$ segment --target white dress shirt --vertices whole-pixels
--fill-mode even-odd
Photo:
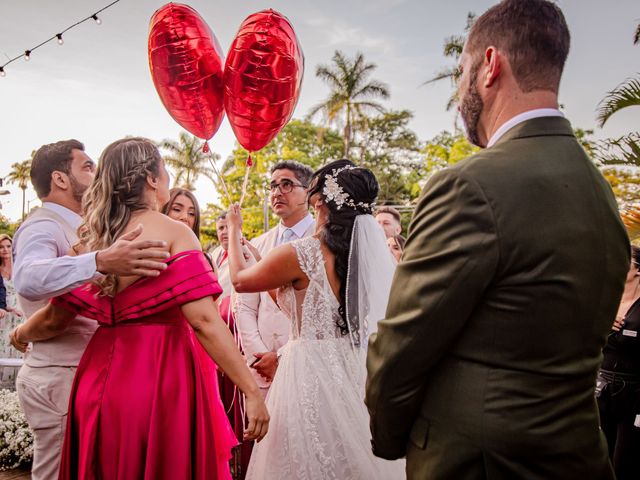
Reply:
[[[549,108],[542,108],[527,111],[513,117],[500,126],[494,133],[487,143],[487,148],[492,146],[510,129],[523,122],[534,118],[545,117],[564,117],[563,113],[557,109]]]
[[[286,227],[281,221],[278,225],[278,235],[277,246],[287,242],[283,237],[285,230],[292,230],[294,236],[288,240],[291,241],[296,240],[304,237],[305,233],[314,222],[314,220],[310,213],[292,227]]]
[[[68,256],[66,251],[60,251],[61,245],[67,244],[62,227],[52,220],[42,219],[18,230],[13,241],[13,251],[15,260],[13,274],[14,287],[18,293],[27,299],[32,301],[48,299],[67,292],[88,282],[98,275],[96,268],[96,252],[75,256]],[[44,202],[41,208],[50,209],[62,217],[72,227],[77,229],[83,220],[78,214],[67,208],[51,202]]]

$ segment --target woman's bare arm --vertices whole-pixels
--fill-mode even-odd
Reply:
[[[273,290],[288,284],[294,284],[294,287],[304,288],[309,281],[300,268],[295,250],[291,245],[282,245],[272,250],[256,264],[250,264],[242,254],[242,234],[241,230],[242,220],[239,207],[237,204],[231,206],[227,214],[227,218],[229,230],[229,242],[228,255],[230,278],[235,290],[240,293],[251,292],[260,292]]]
[[[28,343],[30,342],[46,340],[60,335],[67,327],[76,315],[60,307],[55,306],[50,303],[36,312],[28,319],[24,323],[17,326],[10,335],[10,339],[13,346],[19,350],[24,352]]]
[[[193,328],[198,340],[210,356],[232,381],[245,394],[247,405],[247,415],[249,422],[244,434],[245,439],[250,440],[256,439],[261,440],[266,434],[268,429],[269,417],[262,395],[258,386],[248,368],[226,324],[219,315],[217,306],[212,297],[207,297],[181,305],[181,310],[189,323]],[[179,231],[171,245],[171,250],[173,254],[189,250],[200,250],[200,244],[195,236],[186,226],[184,231]]]

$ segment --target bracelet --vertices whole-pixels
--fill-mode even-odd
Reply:
[[[25,344],[25,342],[22,342],[20,341],[18,336],[19,330],[22,325],[23,324],[19,324],[15,329],[13,333],[14,338],[16,342],[17,343],[21,344]]]

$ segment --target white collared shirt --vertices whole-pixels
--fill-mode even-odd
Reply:
[[[314,220],[310,213],[306,216],[292,227],[286,227],[281,221],[278,225],[278,235],[276,245],[281,245],[282,243],[284,231],[288,229],[292,230],[296,237],[292,240],[303,238],[305,233],[310,227],[313,224]]]
[[[96,252],[75,256],[67,256],[69,246],[62,227],[56,222],[49,219],[43,219],[18,230],[13,243],[14,264],[13,271],[13,280],[16,291],[28,300],[34,301],[47,299],[69,291],[86,283],[98,275],[96,268]],[[78,229],[83,219],[71,210],[58,204],[48,202],[44,202],[41,208],[47,208],[59,215],[72,227]]]
[[[488,142],[486,148],[493,146],[507,131],[519,124],[530,119],[542,117],[564,117],[564,114],[557,109],[551,108],[542,108],[527,111],[513,117],[501,125],[494,133]]]

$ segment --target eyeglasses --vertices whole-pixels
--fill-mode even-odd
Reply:
[[[278,183],[270,183],[270,190],[273,194],[278,188],[282,194],[290,193],[295,187],[302,188],[306,188],[304,185],[295,183],[290,180],[285,179]]]

